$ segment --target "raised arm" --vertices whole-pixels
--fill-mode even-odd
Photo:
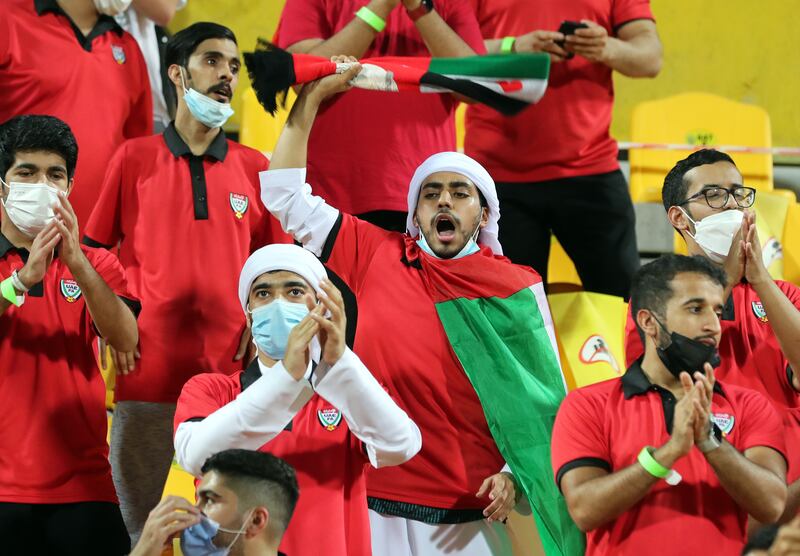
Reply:
[[[356,65],[345,73],[326,77],[303,87],[291,111],[279,138],[272,156],[269,170],[260,173],[261,197],[266,207],[281,224],[283,229],[319,257],[329,235],[340,213],[325,203],[322,198],[312,195],[310,186],[305,183],[308,141],[315,117],[321,103],[328,97],[349,89],[348,81],[360,71],[360,66]],[[346,60],[340,56],[334,60]]]

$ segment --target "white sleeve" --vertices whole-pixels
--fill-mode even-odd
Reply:
[[[177,461],[185,470],[195,476],[199,476],[201,467],[209,456],[226,449],[239,448],[256,450],[279,434],[314,394],[307,379],[297,381],[286,371],[280,361],[268,373],[262,376],[232,401],[200,421],[188,421],[180,424],[176,431],[174,441]]]
[[[524,490],[520,493],[520,498],[514,509],[522,515],[532,515],[532,510],[529,501],[526,494]],[[505,472],[513,476],[514,474],[509,465],[506,463],[500,472]],[[515,477],[515,483],[519,489],[519,483]]]
[[[420,450],[422,442],[421,434],[416,424],[397,405],[355,354],[349,348],[345,348],[344,354],[332,368],[322,361],[312,375],[312,383],[317,393],[341,411],[352,433],[364,443],[370,463],[376,468],[401,464],[409,460]]]
[[[320,197],[313,195],[310,186],[306,182],[306,168],[267,170],[259,173],[262,202],[274,217],[279,220],[284,231],[290,234],[307,249],[320,257],[329,234],[335,224],[339,214],[338,210],[330,206]]]

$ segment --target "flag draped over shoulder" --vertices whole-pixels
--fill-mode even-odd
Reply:
[[[541,98],[546,90],[550,63],[549,55],[544,53],[475,56],[459,58],[399,57],[366,58],[360,61],[363,69],[353,81],[354,87],[382,91],[417,91],[425,93],[456,93],[491,107],[506,115],[514,115]],[[307,83],[335,73],[342,73],[351,67],[351,63],[335,63],[324,57],[302,54],[291,54],[261,39],[258,50],[243,54],[257,98],[264,108],[272,114],[277,108],[277,96],[292,86]]]
[[[432,296],[441,322],[454,352],[477,393],[494,440],[528,499],[531,506],[545,553],[549,556],[573,556],[584,552],[584,538],[569,515],[566,504],[555,483],[550,458],[551,433],[557,410],[566,393],[553,327],[541,277],[530,268],[515,265],[483,248],[481,252],[455,261],[435,259],[421,254],[408,240],[406,258],[421,268],[428,291]]]

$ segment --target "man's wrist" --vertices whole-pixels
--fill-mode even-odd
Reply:
[[[19,278],[29,289],[41,280],[36,280],[31,276],[31,272],[28,266],[26,265],[19,270],[17,274]]]
[[[78,254],[72,259],[68,260],[64,260],[64,262],[79,285],[87,279],[90,273],[94,270],[82,250],[78,248]]]
[[[671,468],[682,456],[686,455],[676,444],[673,438],[670,438],[670,440],[653,452],[653,456],[662,466]]]

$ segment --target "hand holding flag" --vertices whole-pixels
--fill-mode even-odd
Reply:
[[[491,107],[506,115],[514,115],[541,98],[546,88],[550,62],[549,54],[541,53],[477,56],[458,58],[396,57],[368,58],[360,61],[360,70],[352,83],[355,87],[388,92],[415,91],[426,93],[455,93]],[[274,114],[277,109],[278,94],[285,94],[291,86],[309,83],[331,75],[349,70],[355,62],[303,54],[292,54],[260,39],[256,51],[245,53],[244,58],[258,100],[267,111]]]

